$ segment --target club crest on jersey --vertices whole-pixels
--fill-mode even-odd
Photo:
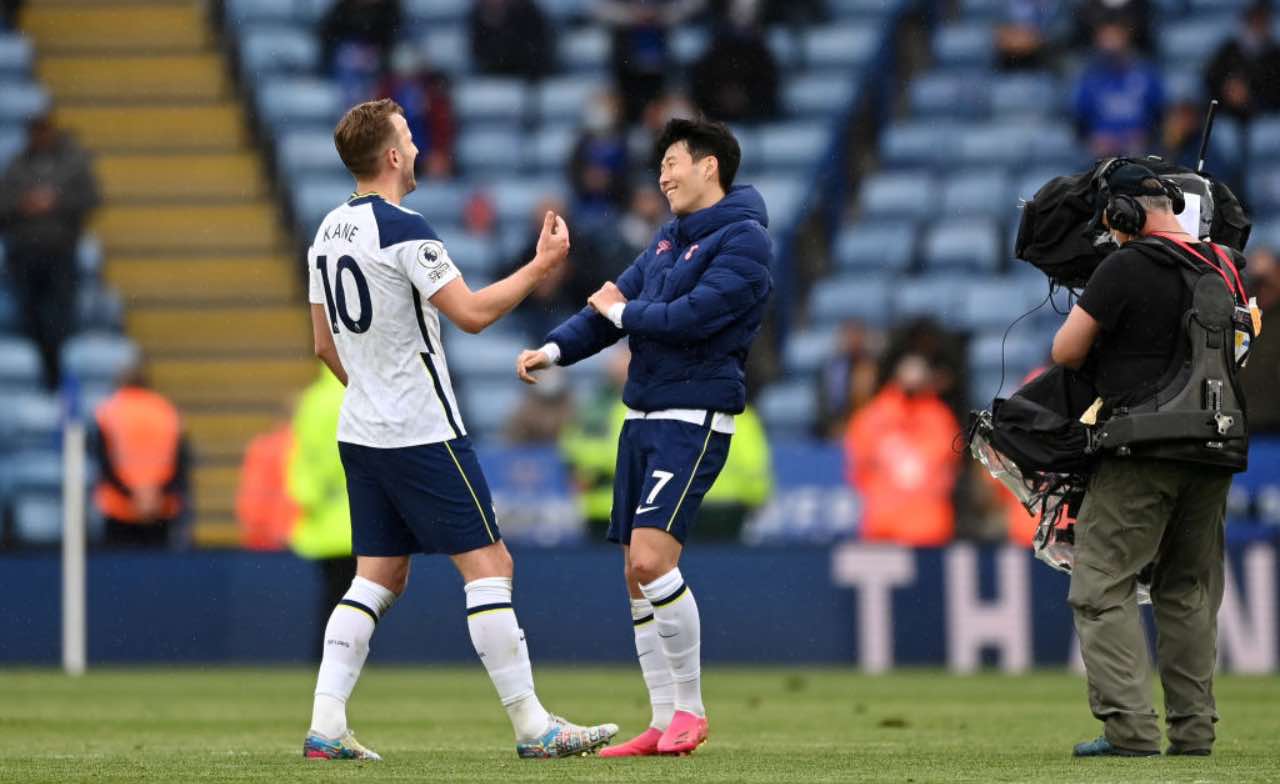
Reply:
[[[663,239],[659,242],[657,246],[655,255],[659,255],[672,249],[672,243],[668,240]]]
[[[695,243],[693,246],[691,246],[685,255],[683,259],[687,261],[691,259],[693,255],[698,249],[699,245]]]

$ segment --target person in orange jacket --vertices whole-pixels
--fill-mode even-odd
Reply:
[[[286,472],[289,458],[295,442],[291,423],[285,419],[274,430],[254,437],[247,446],[236,497],[236,516],[240,525],[242,546],[252,550],[282,550],[288,547],[290,536],[300,514],[298,506],[288,494]]]
[[[933,390],[933,372],[927,360],[918,354],[907,354],[897,363],[892,378],[851,421],[845,436],[848,481],[858,490],[863,500],[862,537],[869,541],[881,541],[913,546],[941,546],[951,541],[955,527],[952,494],[957,478],[960,459],[952,444],[960,428],[953,414]]]
[[[96,506],[105,519],[105,544],[114,547],[164,547],[181,543],[181,527],[190,509],[189,475],[190,451],[178,411],[166,398],[149,388],[140,363],[126,372],[119,389],[97,407],[94,414],[96,426],[93,450],[99,471],[99,480],[94,496]]]

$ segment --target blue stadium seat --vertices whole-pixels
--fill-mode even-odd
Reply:
[[[830,149],[834,139],[827,123],[815,122],[790,122],[765,125],[758,130],[758,153],[753,159],[759,161],[759,165],[771,169],[797,169],[814,167]]]
[[[1257,212],[1280,210],[1280,164],[1267,167],[1254,168],[1248,176],[1247,188],[1251,209]]]
[[[992,220],[968,218],[943,220],[930,227],[925,236],[922,251],[922,261],[927,270],[936,271],[964,269],[993,273],[1001,264],[1003,249],[998,229]]]
[[[591,0],[540,0],[539,5],[545,14],[552,18],[562,22],[586,16],[591,9]]]
[[[829,11],[834,18],[880,17],[898,9],[902,4],[902,0],[829,0],[825,3]]]
[[[969,331],[1002,330],[1008,327],[1012,322],[1042,301],[1047,290],[1043,291],[1028,284],[1025,279],[1001,276],[975,281],[966,288],[962,311],[960,327]]]
[[[923,317],[933,317],[948,325],[955,323],[958,319],[970,279],[944,275],[925,275],[920,277],[900,279],[892,288],[892,300],[895,320],[900,322]]]
[[[27,75],[30,71],[33,49],[30,40],[20,33],[0,33],[0,73],[10,77]]]
[[[61,364],[64,372],[74,377],[82,384],[105,383],[110,384],[118,381],[123,372],[135,364],[139,356],[138,347],[129,339],[119,334],[99,332],[85,332],[70,338],[61,348]]]
[[[1021,74],[1002,75],[990,81],[990,108],[997,117],[1019,116],[1049,117],[1063,109],[1064,101],[1057,79],[1050,73],[1027,73]]]
[[[342,113],[341,98],[338,87],[330,80],[302,77],[272,78],[263,83],[257,95],[257,109],[259,114],[269,126],[292,129],[308,123],[331,130]]]
[[[227,21],[234,27],[265,22],[287,23],[295,21],[299,4],[293,0],[226,0],[224,11]]]
[[[1161,30],[1157,41],[1162,61],[1173,66],[1204,63],[1234,31],[1239,23],[1236,15],[1224,13],[1209,13],[1166,22]]]
[[[25,81],[0,81],[0,123],[6,123],[17,126],[21,126],[33,118],[45,112],[50,107],[50,99],[46,91],[40,86],[34,83]]]
[[[990,24],[981,22],[947,24],[934,34],[932,49],[938,65],[950,67],[960,65],[972,66],[989,64],[994,50],[993,39],[993,30]]]
[[[566,32],[559,36],[559,60],[564,69],[582,71],[599,71],[607,66],[611,45],[608,34],[602,28],[590,27]]]
[[[39,353],[34,343],[24,337],[10,336],[0,338],[0,388],[9,391],[17,389],[36,389],[41,382],[42,366]]]
[[[527,223],[535,208],[541,201],[549,197],[563,199],[565,195],[565,185],[560,177],[552,178],[533,178],[519,179],[505,178],[494,182],[487,189],[492,198],[499,220],[504,223],[513,222]]]
[[[909,101],[912,113],[919,117],[943,117],[949,119],[977,116],[988,112],[990,99],[989,93],[990,75],[985,73],[974,74],[949,69],[928,73],[912,81],[908,86]]]
[[[22,151],[26,144],[26,133],[24,128],[16,127],[0,126],[0,171],[6,170],[10,162],[16,155]]]
[[[507,362],[509,382],[471,380],[463,385],[459,402],[463,423],[470,435],[483,439],[497,437],[517,408],[526,393],[519,381],[514,378],[514,353]],[[451,366],[455,357],[468,351],[460,345],[450,355]]]
[[[608,82],[600,78],[585,75],[551,77],[540,84],[536,92],[537,112],[543,123],[577,125],[587,104],[599,93],[608,88]]]
[[[124,304],[120,294],[114,289],[95,281],[82,283],[77,293],[76,304],[78,329],[86,331],[98,330],[119,332],[123,327]]]
[[[961,161],[966,164],[977,165],[993,165],[1012,167],[1022,164],[1029,156],[1032,142],[1031,131],[1026,125],[1010,123],[994,124],[979,124],[968,127],[959,132],[958,144]]]
[[[453,100],[460,123],[464,124],[482,121],[518,123],[526,113],[525,85],[518,79],[479,77],[461,81],[453,87]]]
[[[21,450],[7,457],[0,465],[0,496],[17,496],[29,493],[60,494],[63,482],[63,463],[60,450],[51,448]]]
[[[850,272],[856,270],[876,270],[888,272],[901,272],[910,267],[914,256],[917,229],[914,223],[906,221],[871,220],[848,225],[839,232],[835,242],[834,259],[840,272]]]
[[[578,138],[579,131],[574,125],[544,125],[534,135],[528,146],[528,163],[535,172],[546,173],[553,171],[563,171],[566,167]]]
[[[791,76],[785,79],[782,88],[782,105],[788,115],[798,117],[828,115],[841,112],[853,105],[855,82],[848,74],[840,72],[819,72]]]
[[[876,26],[867,24],[845,23],[810,28],[802,33],[801,48],[805,64],[811,68],[852,68],[866,64],[875,56],[881,37]]]
[[[891,285],[887,277],[865,275],[827,278],[816,282],[811,293],[809,314],[812,322],[817,326],[828,325],[851,319],[870,324],[882,324],[887,321],[891,310],[890,305]]]
[[[103,250],[101,242],[96,235],[90,232],[84,232],[77,243],[76,256],[77,267],[81,274],[89,278],[96,278],[102,270],[103,262]]]
[[[456,23],[465,22],[472,4],[471,0],[403,0],[402,5],[403,11],[409,22],[414,25],[423,26],[442,23]]]
[[[514,381],[514,366],[515,358],[525,346],[523,340],[519,337],[497,333],[492,335],[484,333],[476,335],[468,335],[456,343],[449,356],[449,369],[469,378],[479,375],[504,377],[511,376]]]
[[[1265,246],[1275,249],[1280,249],[1280,215],[1272,214],[1268,220],[1259,220],[1255,224],[1251,233],[1249,247],[1251,248]]]
[[[3,438],[3,445],[10,449],[34,448],[41,449],[55,448],[60,443],[59,438],[62,415],[62,408],[57,397],[36,390],[34,386],[24,392],[5,395],[5,404],[0,407],[0,434]]]
[[[930,122],[896,123],[887,127],[880,138],[880,150],[882,158],[889,166],[896,167],[922,165],[934,165],[953,162],[960,130],[955,123],[938,121]]]
[[[469,279],[474,275],[492,275],[499,261],[494,242],[490,238],[481,237],[462,231],[453,231],[446,235],[441,234],[449,255],[462,273]]]
[[[1264,161],[1276,163],[1280,163],[1280,115],[1267,115],[1254,120],[1250,126],[1248,141],[1248,150],[1251,161],[1255,163]]]
[[[687,66],[695,62],[707,49],[713,38],[705,27],[687,26],[679,26],[673,31],[668,40],[670,54],[676,63],[682,66]]]
[[[454,76],[469,73],[472,69],[470,39],[466,27],[461,25],[433,26],[420,38],[419,48],[430,65],[441,72]]]
[[[923,171],[906,171],[902,172],[872,174],[863,181],[860,204],[863,217],[924,219],[936,213],[938,201],[938,190],[934,177]]]
[[[833,326],[819,329],[792,332],[787,338],[784,354],[784,368],[788,374],[807,374],[816,371],[834,353],[836,345],[836,331]]]
[[[1202,68],[1192,65],[1169,63],[1164,69],[1166,105],[1181,102],[1200,103],[1204,97],[1204,82]]]
[[[293,130],[284,129],[276,137],[276,150],[279,172],[286,183],[295,181],[303,177],[346,177],[346,170],[335,148],[332,130],[311,129]]]
[[[961,215],[978,215],[996,217],[1008,215],[1017,203],[1011,198],[1008,180],[1002,171],[997,169],[984,169],[957,173],[948,177],[943,183],[941,209],[946,218]]]
[[[294,216],[303,237],[308,239],[312,236],[327,213],[341,204],[352,194],[353,186],[350,177],[305,177],[294,184],[292,192],[292,201]]]
[[[17,331],[20,321],[19,305],[16,299],[7,286],[0,282],[0,336]],[[4,274],[0,269],[0,275]]]
[[[764,198],[770,218],[771,231],[784,232],[792,228],[799,218],[805,203],[810,183],[791,177],[758,177],[753,183]]]
[[[1006,391],[1011,380],[1014,389],[1026,373],[1048,361],[1050,346],[1033,336],[1014,330],[1005,338],[1003,329],[977,335],[970,342],[968,356],[970,367],[980,371],[997,371],[1001,368],[1002,360],[1006,371]]]
[[[980,20],[998,21],[1006,16],[1009,10],[1010,3],[1006,0],[961,0],[959,6],[960,10],[958,16],[963,19],[975,21]]]
[[[462,171],[467,175],[486,174],[508,175],[519,171],[522,167],[525,148],[524,135],[514,126],[495,126],[478,129],[470,129],[460,134],[457,142],[456,157]]]
[[[419,182],[415,191],[407,195],[402,202],[402,206],[422,214],[433,227],[437,224],[452,224],[461,222],[465,204],[470,189],[460,182],[429,180]]]
[[[758,400],[757,409],[768,430],[776,435],[804,436],[810,431],[816,421],[817,409],[816,390],[811,379],[794,379],[772,384],[762,391]]]
[[[1065,172],[1085,170],[1094,160],[1088,150],[1081,146],[1072,127],[1067,122],[1051,122],[1041,124],[1023,126],[1028,138],[1028,164],[1038,166],[1053,167]]]
[[[309,30],[290,27],[253,27],[243,33],[240,40],[240,65],[242,73],[249,79],[255,80],[267,74],[278,73],[305,73],[313,71],[319,66],[320,51],[317,37]]]
[[[22,496],[14,503],[14,536],[20,544],[36,546],[56,544],[61,541],[63,523],[61,502],[59,498],[45,493]]]

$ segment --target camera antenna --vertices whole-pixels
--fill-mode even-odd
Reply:
[[[1198,155],[1198,164],[1196,172],[1201,173],[1203,172],[1206,155],[1216,113],[1219,103],[1218,99],[1214,99],[1210,101]]]

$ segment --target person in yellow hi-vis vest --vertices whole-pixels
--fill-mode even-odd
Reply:
[[[317,607],[319,627],[323,628],[333,607],[345,592],[355,575],[355,560],[352,554],[351,525],[346,481],[336,438],[339,414],[345,390],[341,382],[323,365],[317,378],[301,395],[293,419],[294,444],[289,457],[286,475],[288,493],[301,512],[290,536],[290,546],[297,555],[317,563],[323,576],[323,592]]]

